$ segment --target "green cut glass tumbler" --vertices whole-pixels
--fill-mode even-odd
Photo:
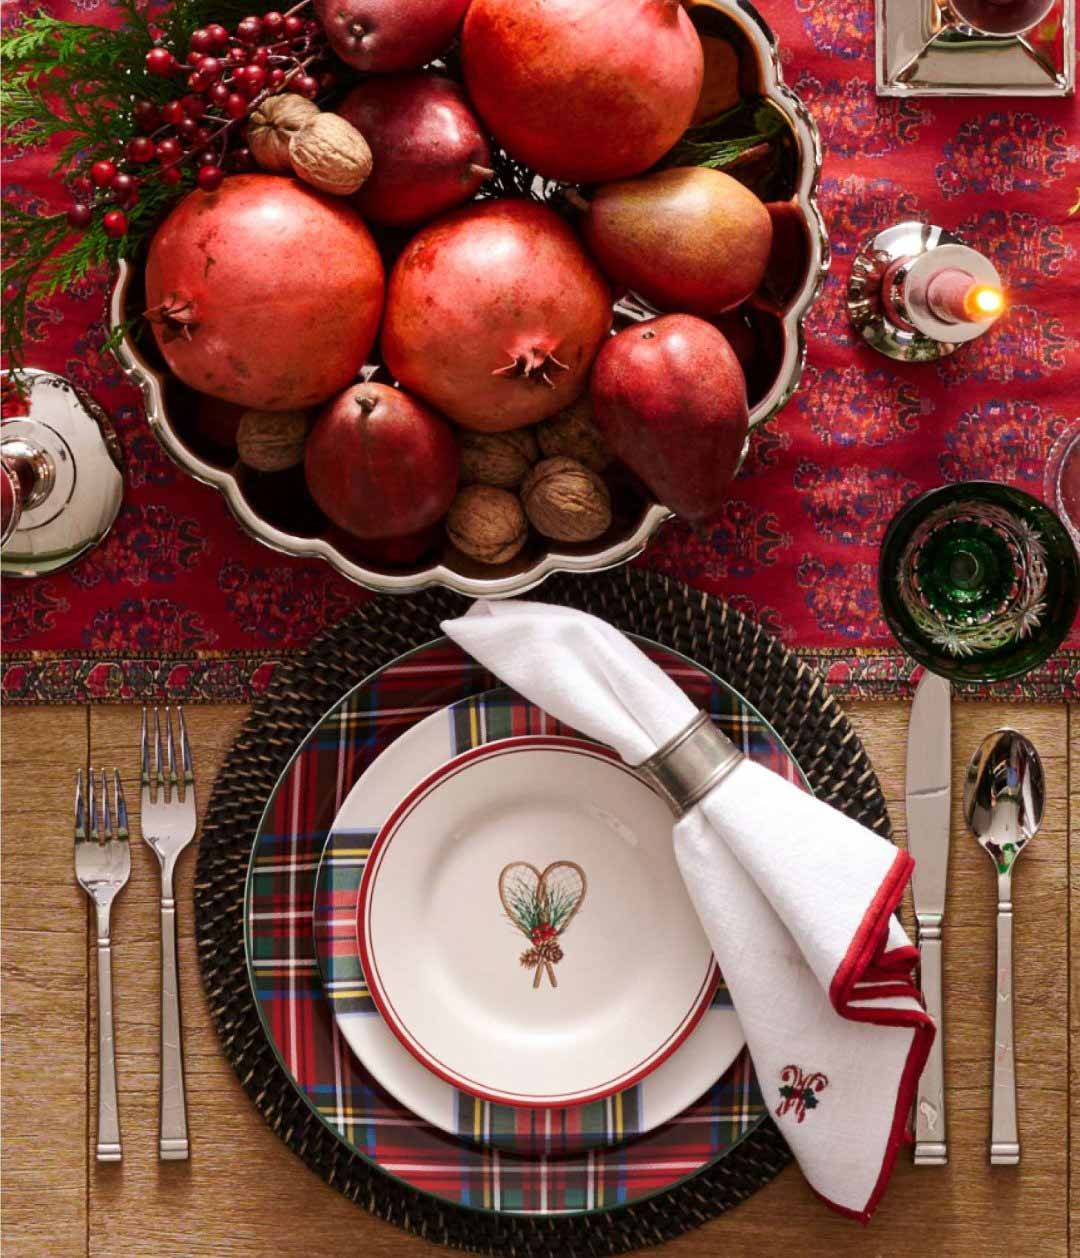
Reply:
[[[1060,645],[1076,619],[1080,597],[1080,561],[1070,536],[1056,515],[1033,496],[999,483],[976,481],[934,488],[912,500],[891,521],[882,544],[879,571],[879,593],[885,619],[900,644],[914,659],[941,676],[957,682],[988,682],[1020,676],[1043,662]]]

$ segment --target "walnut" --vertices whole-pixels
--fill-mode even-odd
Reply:
[[[313,102],[295,93],[282,93],[267,97],[251,114],[247,127],[247,141],[254,159],[262,169],[275,172],[289,172],[292,168],[289,156],[289,143],[293,135],[308,121],[319,114],[319,109]]]
[[[490,433],[466,431],[460,435],[461,473],[462,484],[479,483],[509,489],[514,488],[520,484],[539,455],[536,437],[532,429],[524,428],[504,432]]]
[[[472,485],[460,490],[446,517],[446,528],[449,539],[461,552],[483,564],[501,564],[511,559],[520,552],[526,541],[529,528],[519,500],[507,490],[485,485]]]
[[[372,171],[372,153],[361,132],[344,118],[334,113],[319,113],[308,120],[289,140],[289,156],[294,172],[305,181],[321,191],[335,195],[346,196],[356,192]]]
[[[305,411],[290,411],[272,412],[248,410],[241,415],[237,429],[236,444],[240,459],[247,466],[259,472],[279,472],[295,466],[302,462],[309,425],[309,414]]]
[[[592,406],[587,398],[582,398],[538,427],[539,446],[546,457],[565,456],[575,459],[597,472],[603,471],[612,461],[612,456],[593,420]]]
[[[597,473],[574,459],[559,456],[543,460],[535,466],[522,487],[521,496],[529,520],[542,535],[558,541],[571,542],[590,541],[604,533],[611,523],[611,503],[607,487]]]

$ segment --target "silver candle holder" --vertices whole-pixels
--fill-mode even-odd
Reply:
[[[119,445],[111,424],[101,408],[62,377],[28,367],[18,373],[24,413],[4,419],[0,426],[0,569],[4,576],[28,577],[54,572],[70,564],[105,537],[119,513],[123,490]],[[5,388],[14,387],[11,372],[2,372]]]
[[[863,244],[854,260],[845,300],[853,326],[866,343],[892,359],[909,362],[938,360],[987,332],[1007,306],[1001,278],[990,260],[942,227],[916,222],[904,222],[882,230]]]

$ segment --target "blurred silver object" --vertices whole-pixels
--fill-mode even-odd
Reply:
[[[1048,5],[1026,0],[994,4],[988,0],[879,0],[875,0],[876,54],[876,83],[879,96],[954,96],[1027,97],[1072,95],[1075,84],[1075,0],[1053,0]],[[1040,37],[1040,24],[1059,22],[1061,39]]]
[[[27,367],[17,373],[25,403],[25,414],[4,419],[0,427],[0,570],[6,576],[28,577],[54,572],[70,564],[103,539],[112,527],[121,506],[123,486],[119,448],[111,423],[101,408],[62,376]],[[5,390],[16,389],[15,372],[2,372]]]
[[[116,352],[121,366],[141,389],[149,423],[168,454],[193,477],[219,489],[243,529],[274,549],[298,556],[324,558],[337,572],[366,587],[385,592],[405,593],[440,585],[473,597],[501,597],[520,594],[538,585],[551,573],[601,571],[625,563],[640,553],[672,513],[661,504],[647,503],[638,517],[616,536],[566,548],[552,541],[546,550],[513,560],[496,571],[486,572],[474,564],[435,562],[411,571],[382,569],[349,554],[327,537],[291,533],[269,521],[254,508],[234,470],[209,461],[186,444],[170,416],[167,395],[168,375],[148,362],[129,335],[124,337]],[[777,39],[752,6],[742,0],[700,0],[695,9],[713,8],[732,24],[747,44],[748,61],[758,67],[760,94],[786,118],[798,158],[793,197],[805,217],[807,258],[804,279],[778,316],[779,361],[774,379],[750,413],[751,430],[786,404],[798,385],[805,357],[803,322],[821,286],[829,263],[828,240],[816,199],[822,161],[821,146],[814,122],[800,100],[784,82]],[[110,321],[114,328],[123,326],[139,308],[129,304],[129,290],[138,282],[129,264],[121,262],[112,296]]]
[[[918,683],[909,719],[906,776],[906,818],[909,854],[916,860],[911,882],[921,961],[920,966],[921,985],[926,1007],[938,1029],[916,1093],[914,1164],[942,1166],[948,1164],[944,1074],[944,1031],[942,971],[942,931],[945,913],[950,835],[951,776],[951,683],[926,670]]]
[[[1041,823],[1045,800],[1044,776],[1038,752],[1029,740],[1013,729],[999,729],[985,738],[969,764],[964,787],[964,814],[969,828],[995,864],[998,888],[997,949],[991,1139],[989,1160],[992,1165],[1017,1165],[1020,1159],[1015,1072],[1013,1004],[1013,909],[1011,891],[1012,869],[1021,851],[1037,832]]]
[[[995,267],[982,255],[965,244],[959,236],[938,226],[908,220],[878,232],[860,247],[852,266],[845,300],[853,326],[866,343],[891,359],[907,362],[934,361],[954,352],[960,345],[987,332],[999,315],[976,321],[947,323],[937,316],[925,298],[931,280],[943,271],[958,268],[970,273],[975,284],[1001,292],[1002,282]]]
[[[98,1122],[96,1155],[97,1161],[116,1162],[123,1160],[118,1110],[112,999],[110,917],[112,902],[128,881],[130,874],[130,850],[127,811],[118,770],[113,772],[113,806],[110,810],[106,770],[102,769],[100,783],[101,798],[99,807],[93,771],[88,774],[88,799],[84,792],[82,770],[77,772],[74,833],[76,879],[96,906],[98,1028]]]
[[[160,710],[153,709],[152,757],[146,709],[142,712],[141,759],[141,830],[143,838],[157,856],[161,869],[160,925],[161,929],[161,1048],[159,1156],[161,1160],[186,1160],[189,1155],[178,980],[176,909],[173,879],[178,858],[194,838],[197,824],[192,757],[182,710],[178,706],[176,737],[169,707],[165,708],[164,718],[167,751],[163,748]],[[177,741],[180,749],[178,774]]]

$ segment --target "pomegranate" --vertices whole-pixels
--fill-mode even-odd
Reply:
[[[325,30],[329,43],[338,56],[349,65],[366,72],[379,73],[415,69],[432,60],[451,43],[469,0],[315,0],[315,15]]]
[[[167,216],[151,242],[145,273],[147,310],[160,351],[176,376],[196,390],[248,408],[264,410],[301,409],[315,405],[341,389],[358,373],[377,333],[384,292],[383,265],[369,232],[354,208],[286,177],[255,174],[231,176],[213,193],[194,190]]]
[[[304,467],[308,488],[316,503],[335,525],[354,536],[367,540],[397,538],[426,529],[446,513],[455,495],[458,479],[458,448],[450,426],[434,412],[399,389],[376,383],[352,385],[325,406],[318,417],[306,443]]]
[[[462,28],[462,57],[467,89],[478,111],[497,141],[511,154],[544,176],[575,182],[604,182],[643,172],[667,152],[687,128],[697,104],[703,81],[703,54],[700,38],[678,0],[472,0]]]
[[[390,225],[415,225],[469,200],[491,172],[489,145],[461,87],[447,78],[425,72],[370,78],[349,92],[336,110],[364,135],[373,153],[373,171],[354,198],[354,204],[368,220]]]
[[[491,200],[464,207],[423,228],[402,251],[391,274],[381,343],[384,362],[400,382],[457,422],[474,430],[502,431],[533,423],[565,408],[582,392],[591,362],[610,328],[612,315],[610,290],[569,226],[547,207],[523,200]]]
[[[628,327],[611,339],[598,356],[592,375],[591,394],[595,422],[611,449],[643,480],[658,500],[684,518],[695,522],[710,517],[722,506],[747,435],[748,419],[745,380],[734,351],[716,327],[694,316],[675,314]]]

